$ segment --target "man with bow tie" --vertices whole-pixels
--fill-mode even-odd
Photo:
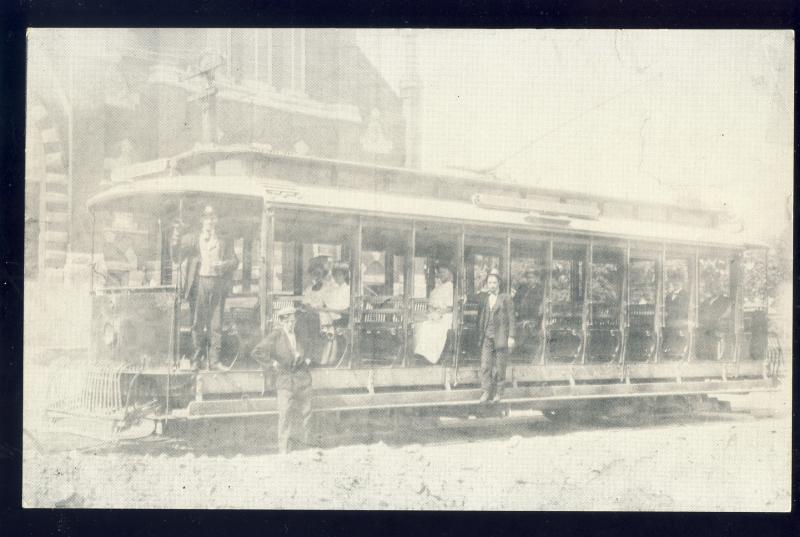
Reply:
[[[509,350],[513,350],[515,343],[515,333],[516,327],[513,300],[508,293],[500,293],[500,272],[493,268],[486,280],[487,290],[481,298],[478,311],[478,338],[481,350],[481,367],[480,371],[481,385],[484,391],[479,402],[484,403],[490,400],[495,403],[501,400],[505,382],[506,366]]]
[[[277,312],[278,324],[252,351],[252,356],[265,367],[273,367],[277,373],[276,381],[278,416],[278,442],[279,452],[283,454],[288,453],[292,441],[300,441],[302,445],[309,445],[310,423],[312,412],[312,380],[309,370],[311,360],[304,355],[303,349],[295,334],[295,310],[293,306],[286,306]]]
[[[173,262],[181,264],[182,272],[180,283],[184,299],[189,301],[192,321],[192,336],[194,351],[192,361],[195,368],[199,367],[200,361],[208,346],[207,360],[209,369],[224,369],[219,361],[222,345],[222,324],[226,298],[232,286],[232,276],[239,263],[233,247],[233,242],[217,232],[217,216],[213,207],[207,205],[203,211],[201,229],[199,233],[187,234],[181,238],[180,232],[181,222],[175,224],[171,241],[171,253]]]

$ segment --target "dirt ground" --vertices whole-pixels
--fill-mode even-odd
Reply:
[[[506,418],[427,420],[426,427],[393,429],[385,424],[365,423],[326,439],[325,446],[281,456],[275,453],[271,425],[264,419],[212,424],[125,445],[86,445],[30,427],[31,436],[25,436],[23,460],[23,505],[29,507],[62,507],[319,509],[618,510],[779,511],[790,510],[791,470],[791,394],[788,386],[775,393],[727,397],[734,411],[722,414],[656,418],[634,425],[615,422],[587,426],[553,424],[535,411],[519,411]]]

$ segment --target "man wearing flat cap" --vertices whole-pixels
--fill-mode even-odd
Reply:
[[[278,441],[279,453],[289,453],[290,443],[299,441],[303,445],[309,445],[310,423],[312,412],[311,402],[312,398],[311,388],[312,382],[309,370],[310,360],[304,354],[302,346],[295,334],[295,310],[293,306],[286,306],[277,312],[278,324],[252,351],[252,356],[266,368],[272,367],[276,372],[276,381],[278,416]]]
[[[181,223],[177,222],[174,227],[171,242],[171,253],[173,262],[181,264],[182,271],[180,283],[184,299],[190,301],[192,316],[192,334],[194,353],[192,360],[194,367],[199,367],[200,360],[208,347],[207,360],[209,369],[222,369],[219,359],[222,346],[222,324],[226,298],[232,286],[233,274],[239,263],[232,241],[217,232],[217,216],[213,207],[205,206],[201,219],[201,229],[199,233],[191,233],[181,237]]]
[[[506,366],[509,350],[513,350],[515,343],[516,327],[513,301],[509,294],[500,292],[501,277],[498,269],[492,269],[487,278],[486,282],[487,290],[481,298],[478,311],[478,336],[481,352],[481,365],[480,372],[481,386],[484,391],[479,402],[484,403],[490,400],[495,403],[500,401],[503,393],[506,373]]]

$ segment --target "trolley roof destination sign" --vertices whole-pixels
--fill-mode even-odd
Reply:
[[[516,198],[484,193],[474,194],[472,200],[475,205],[482,208],[508,210],[552,216],[566,216],[585,219],[596,220],[600,215],[600,209],[594,204],[572,204],[521,198]]]

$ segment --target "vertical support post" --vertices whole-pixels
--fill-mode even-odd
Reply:
[[[582,323],[582,344],[580,362],[584,365],[587,360],[588,348],[590,344],[590,329],[592,321],[592,276],[593,254],[593,238],[590,238],[585,257],[584,283],[583,294]]]
[[[690,299],[689,326],[689,344],[687,361],[693,361],[696,357],[696,335],[699,323],[699,303],[700,299],[699,292],[699,248],[696,247],[690,269],[692,276]]]
[[[295,296],[299,296],[303,294],[303,246],[302,237],[297,236],[294,245],[294,288],[293,293]]]
[[[544,276],[544,287],[542,311],[541,338],[541,350],[540,363],[544,366],[547,362],[548,356],[550,315],[552,307],[552,283],[553,261],[553,240],[550,236],[547,245],[546,264]]]
[[[732,317],[734,336],[734,352],[732,358],[733,362],[739,362],[742,351],[743,333],[743,291],[742,278],[743,256],[741,252],[737,252],[734,257],[731,263],[730,278],[730,294],[733,300],[732,307]]]
[[[38,209],[38,225],[37,232],[38,236],[37,253],[37,277],[40,281],[44,281],[46,266],[46,241],[47,209],[45,187],[45,178],[39,181],[37,188],[39,192]],[[69,233],[71,226],[71,213],[67,213],[66,227]],[[91,214],[94,215],[94,210]]]
[[[182,357],[181,350],[182,335],[181,326],[181,309],[184,293],[183,284],[183,264],[179,254],[177,261],[177,279],[172,274],[176,293],[175,300],[175,312],[174,316],[175,322],[175,359],[179,364]],[[183,211],[184,201],[182,196],[178,202],[178,222],[183,222]],[[173,263],[173,253],[171,250],[169,255],[170,263],[170,269],[172,269]]]
[[[765,313],[768,321],[769,309],[769,249],[765,247],[764,252],[765,273],[764,294],[764,305]]]
[[[95,211],[90,209],[90,244],[91,251],[90,268],[90,287],[89,291],[90,303],[90,319],[94,319],[94,298],[95,294],[94,283],[94,274],[96,269],[95,264],[95,242],[96,224]],[[37,267],[37,279],[43,280],[44,259],[40,257]],[[89,348],[89,356],[93,361],[96,357],[96,346],[92,338]]]
[[[351,341],[351,349],[349,362],[349,366],[352,368],[358,355],[359,346],[358,335],[358,321],[357,317],[360,313],[362,308],[361,302],[361,252],[363,229],[363,221],[361,216],[358,215],[351,243],[351,266],[350,299],[350,308],[349,329]]]
[[[395,253],[392,249],[386,248],[385,253],[384,276],[384,285],[383,294],[390,296],[394,296],[394,279],[395,265],[394,261]]]
[[[764,328],[765,332],[763,340],[764,340],[764,346],[762,349],[764,359],[768,359],[769,339],[769,261],[769,249],[765,247],[764,252],[765,273],[764,294],[764,306],[765,324]],[[781,338],[783,335],[781,331]]]
[[[248,293],[251,289],[252,255],[252,228],[249,226],[243,235],[242,254],[242,279],[241,284],[243,293]]]
[[[159,266],[159,283],[161,286],[174,284],[172,265],[172,258],[170,250],[171,246],[170,245],[171,238],[169,228],[165,227],[163,221],[159,218],[159,232],[161,244]]]
[[[274,237],[275,219],[274,210],[265,204],[262,211],[262,215],[260,233],[260,263],[259,286],[260,320],[260,329],[262,337],[265,336],[272,318],[272,289],[274,266],[273,267],[274,251]]]
[[[654,326],[656,337],[656,344],[653,359],[657,364],[661,360],[663,347],[664,309],[665,305],[664,296],[664,286],[666,266],[666,246],[662,243],[657,262],[656,279],[656,291],[654,317]]]
[[[91,241],[91,253],[90,264],[91,268],[90,275],[90,296],[94,295],[94,276],[96,268],[95,267],[95,241],[96,227],[95,210],[90,210]],[[40,261],[38,269],[38,275],[41,276],[43,271],[44,263],[44,258],[40,256]],[[40,247],[41,245],[41,240],[42,234],[40,234]]]
[[[414,281],[415,273],[414,266],[416,253],[415,249],[416,243],[416,222],[412,221],[411,227],[408,237],[409,242],[406,249],[404,273],[404,288],[403,293],[404,297],[403,336],[404,352],[402,365],[405,367],[410,361],[413,351],[413,341],[412,334],[414,314]]]
[[[620,295],[619,327],[620,333],[620,341],[619,360],[620,364],[625,364],[626,355],[627,339],[629,327],[628,312],[628,306],[630,302],[630,254],[631,252],[630,241],[626,241],[625,251],[623,261],[623,272],[622,287]]]
[[[507,230],[504,248],[504,270],[505,292],[511,295],[511,234],[510,230]]]
[[[465,237],[466,231],[464,226],[461,226],[460,232],[458,238],[456,253],[457,258],[456,263],[456,279],[454,305],[453,323],[452,328],[455,340],[453,345],[454,359],[454,384],[458,383],[458,369],[461,351],[461,340],[463,325],[463,312],[466,298],[465,295],[465,267],[464,263],[465,249]]]
[[[157,234],[159,241],[159,285],[164,285],[165,281],[165,260],[171,258],[169,251],[169,243],[163,225],[162,217],[157,218]],[[175,339],[179,309],[178,310],[179,299],[176,292],[173,302],[173,315],[170,330],[169,349],[170,355],[168,359],[170,364],[168,370],[171,370],[174,365],[177,356],[176,352]],[[95,250],[92,245],[92,258],[94,257],[93,250]],[[92,237],[92,243],[94,242]]]

